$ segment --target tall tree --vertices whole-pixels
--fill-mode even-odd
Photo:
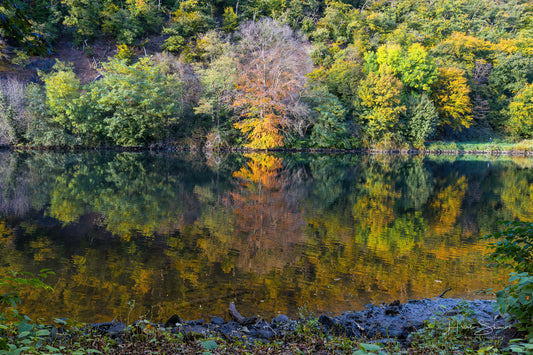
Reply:
[[[401,95],[403,88],[401,81],[395,77],[391,69],[386,66],[378,72],[371,72],[366,79],[362,82],[358,92],[358,110],[360,114],[359,119],[366,136],[370,139],[372,143],[378,143],[382,141],[386,141],[390,142],[390,135],[398,130],[399,117],[405,110],[405,106],[401,105]]]
[[[439,126],[449,125],[455,130],[461,130],[463,127],[468,128],[471,124],[473,118],[471,114],[472,110],[469,96],[470,90],[463,70],[455,67],[439,68],[439,75],[437,80],[432,87],[432,97],[438,112],[440,120]]]
[[[510,110],[510,129],[515,136],[525,138],[529,138],[533,137],[533,84],[530,84],[517,93],[517,94],[509,106]]]
[[[305,75],[310,71],[311,65],[304,40],[296,36],[290,28],[271,19],[266,18],[256,22],[248,22],[242,25],[239,34],[242,38],[237,48],[237,54],[239,61],[239,73],[236,96],[232,105],[243,118],[234,125],[245,134],[249,140],[247,146],[255,148],[271,148],[283,146],[284,130],[297,127],[298,122],[297,118],[305,111],[299,99],[306,81]]]

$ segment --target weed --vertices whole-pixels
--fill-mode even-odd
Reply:
[[[432,321],[428,321],[422,329],[412,334],[411,339],[414,348],[436,354],[469,353],[475,353],[476,350],[495,346],[492,341],[480,334],[478,334],[476,321],[472,321],[473,310],[469,308],[466,304],[459,304],[456,308],[458,314],[448,318],[435,317]]]

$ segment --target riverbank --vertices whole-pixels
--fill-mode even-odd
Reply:
[[[261,152],[328,153],[336,153],[369,154],[426,156],[427,155],[466,155],[515,156],[533,156],[533,141],[524,141],[517,143],[482,143],[468,142],[464,143],[458,142],[433,142],[426,144],[425,148],[417,149],[385,149],[371,148],[349,149],[325,148],[286,148],[264,149],[255,149],[243,147],[222,147],[215,149],[205,149],[198,145],[162,144],[154,144],[147,146],[28,146],[22,145],[16,146],[4,145],[0,145],[0,149],[9,150],[38,151],[117,151],[121,152],[152,151],[198,151],[200,150],[214,152]]]
[[[300,354],[304,353],[323,354],[339,353],[356,354],[374,353],[385,354],[490,353],[499,353],[509,345],[509,340],[520,335],[495,309],[495,301],[483,300],[470,301],[439,297],[431,299],[412,300],[404,304],[397,301],[389,304],[367,305],[364,310],[356,312],[349,311],[337,316],[325,315],[311,316],[302,311],[301,319],[291,319],[282,314],[269,321],[254,317],[243,317],[231,303],[228,318],[214,317],[207,321],[202,319],[185,321],[173,314],[163,325],[141,320],[130,325],[120,322],[69,325],[64,321],[57,327],[42,327],[34,333],[42,336],[27,337],[27,343],[33,342],[37,353],[71,353],[88,354],[93,353],[116,354],[191,354],[195,353],[214,354]]]

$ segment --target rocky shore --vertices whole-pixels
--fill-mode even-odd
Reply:
[[[466,320],[463,324],[468,324],[469,330],[489,338],[500,339],[508,338],[513,331],[511,326],[495,309],[495,302],[488,300],[476,300],[472,301],[448,298],[435,298],[431,299],[412,300],[402,305],[399,301],[380,305],[367,305],[363,311],[348,311],[339,316],[321,315],[315,318],[303,319],[291,319],[284,315],[279,315],[270,321],[254,317],[242,317],[231,303],[229,311],[230,319],[226,320],[220,317],[213,317],[207,321],[202,319],[185,321],[177,315],[173,315],[163,324],[151,324],[151,326],[170,329],[172,333],[180,333],[187,339],[217,337],[227,341],[264,342],[275,340],[282,340],[298,331],[302,324],[311,322],[325,335],[343,336],[351,338],[370,340],[383,343],[397,342],[405,346],[411,342],[411,336],[430,322],[456,322]],[[118,322],[89,324],[92,329],[118,339],[126,330],[126,324]]]

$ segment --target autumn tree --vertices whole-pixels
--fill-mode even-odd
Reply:
[[[432,87],[432,97],[436,107],[440,119],[439,126],[448,125],[456,130],[460,130],[464,127],[467,128],[471,125],[473,118],[471,114],[472,110],[469,94],[470,90],[463,70],[455,67],[448,67],[444,68],[439,68],[439,75],[437,80]]]
[[[529,138],[533,137],[533,84],[529,84],[520,91],[517,94],[509,106],[510,110],[510,129],[513,134],[518,137]]]
[[[366,137],[370,139],[372,143],[378,143],[382,141],[390,141],[391,134],[398,130],[399,119],[401,114],[405,111],[405,106],[401,104],[401,95],[403,88],[401,81],[395,77],[391,69],[385,69],[378,72],[370,72],[367,78],[362,82],[358,92],[358,105],[359,120]]]
[[[301,131],[301,121],[297,119],[306,111],[300,101],[300,96],[306,81],[305,75],[309,72],[311,64],[307,53],[305,41],[297,36],[289,27],[280,24],[274,20],[266,18],[256,22],[248,22],[242,25],[239,33],[241,40],[236,48],[238,61],[239,76],[237,80],[237,90],[233,106],[240,115],[240,120],[235,125],[248,139],[247,146],[254,148],[272,148],[282,146],[286,130]]]

